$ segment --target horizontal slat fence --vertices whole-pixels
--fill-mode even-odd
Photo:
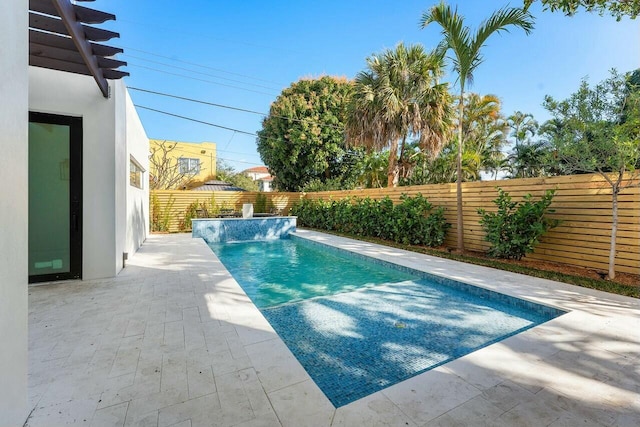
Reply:
[[[268,208],[273,208],[279,212],[287,214],[292,205],[301,197],[301,193],[288,193],[272,192],[268,193],[248,192],[218,191],[193,191],[171,190],[155,190],[151,192],[151,197],[157,197],[159,205],[162,211],[170,206],[170,212],[169,231],[172,232],[180,231],[180,223],[184,219],[185,213],[190,204],[194,202],[203,203],[209,205],[213,202],[219,208],[233,209],[240,212],[244,203],[255,203],[257,194],[265,194]]]
[[[520,200],[529,193],[536,197],[542,196],[547,189],[557,189],[551,208],[555,210],[551,217],[561,220],[561,224],[545,235],[529,259],[555,262],[607,271],[611,224],[611,188],[602,176],[591,174],[558,177],[484,181],[463,183],[463,217],[466,249],[484,252],[490,247],[484,239],[484,233],[479,223],[480,217],[476,210],[483,208],[489,211],[496,211],[493,201],[497,196],[498,185],[516,200]],[[377,199],[389,196],[396,204],[402,194],[415,195],[421,192],[434,206],[444,206],[446,219],[452,225],[444,245],[455,249],[456,244],[456,184],[440,184],[404,187],[309,193],[304,196],[313,199],[340,199],[348,196]],[[625,189],[618,197],[618,229],[616,263],[616,271],[640,274],[640,188]]]
[[[557,189],[551,208],[556,211],[550,216],[562,221],[560,225],[545,235],[529,259],[556,262],[606,271],[608,265],[609,241],[611,226],[611,188],[600,175],[587,174],[557,177],[520,179],[463,183],[463,208],[466,249],[483,252],[490,248],[479,223],[478,207],[495,212],[493,201],[497,196],[498,185],[516,200],[520,200],[529,193],[538,198],[548,189]],[[354,197],[378,199],[388,196],[397,204],[402,194],[415,195],[420,193],[436,206],[444,206],[446,219],[452,225],[444,245],[455,249],[456,233],[456,193],[455,184],[438,184],[390,188],[304,193],[265,193],[268,203],[286,214],[292,205],[302,197],[313,199],[341,199],[345,197]],[[617,244],[616,271],[640,274],[640,187],[625,189],[618,197],[619,220]],[[213,196],[217,205],[242,210],[242,203],[255,203],[256,192],[154,191],[161,205],[165,206],[171,196],[174,201],[170,231],[177,231],[179,223],[188,205],[195,200],[207,203]]]

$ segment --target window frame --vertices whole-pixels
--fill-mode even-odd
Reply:
[[[182,157],[178,157],[178,172],[183,175],[198,175],[200,172],[200,158]],[[184,170],[185,163],[184,165],[185,160],[187,169]],[[195,165],[191,165],[195,162]]]
[[[134,157],[130,155],[129,174],[129,185],[136,188],[143,190],[144,188],[144,174],[146,171]],[[139,182],[136,183],[132,178],[133,176],[137,176]]]

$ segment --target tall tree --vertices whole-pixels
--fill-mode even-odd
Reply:
[[[514,146],[511,153],[508,157],[510,174],[508,175],[512,178],[528,178],[542,176],[547,174],[548,162],[550,153],[548,144],[544,141],[528,141]]]
[[[640,1],[636,0],[541,0],[544,10],[550,10],[553,12],[559,10],[569,16],[573,15],[582,7],[588,12],[597,11],[601,16],[608,12],[619,21],[625,16],[635,19],[640,13]],[[527,8],[536,0],[524,0],[524,7]]]
[[[447,84],[438,82],[443,73],[443,56],[432,53],[426,53],[421,45],[406,46],[401,42],[395,48],[367,58],[367,69],[356,76],[355,88],[346,129],[347,142],[352,146],[363,147],[370,152],[389,148],[389,162],[387,174],[388,186],[397,186],[399,179],[398,158],[402,158],[408,137],[418,138],[421,149],[426,150],[434,155],[438,153],[448,133],[450,125],[450,97]]]
[[[528,178],[546,175],[548,155],[548,145],[543,141],[534,141],[533,139],[538,133],[539,125],[532,114],[516,111],[507,118],[507,124],[511,131],[510,135],[513,139],[513,145],[508,158],[510,174],[510,178]]]
[[[557,101],[549,96],[545,98],[544,106],[552,114],[554,122],[563,125],[550,127],[553,131],[548,136],[558,161],[558,167],[566,173],[599,173],[606,181],[612,189],[612,219],[608,275],[609,279],[615,279],[615,253],[618,222],[618,195],[626,188],[640,186],[640,96],[640,87],[634,78],[640,71],[636,70],[634,74],[621,75],[613,71],[611,77],[592,87],[584,79],[578,90],[565,100]]]
[[[516,111],[507,118],[507,123],[511,131],[510,136],[514,138],[516,146],[522,144],[535,136],[539,127],[538,123],[534,118],[532,114],[519,111]]]
[[[344,78],[326,76],[316,79],[302,79],[283,91],[271,105],[269,115],[263,120],[262,129],[258,132],[257,149],[263,161],[274,176],[274,183],[280,190],[291,191],[299,191],[307,184],[313,181],[323,183],[329,181],[350,181],[353,166],[362,155],[357,150],[348,149],[345,145],[344,134],[344,124],[346,120],[347,106],[353,90],[353,83]]]
[[[507,125],[500,111],[500,101],[496,95],[481,95],[474,93],[468,93],[465,97],[465,102],[463,128],[463,139],[465,143],[462,160],[462,180],[479,180],[482,172],[494,171],[497,173],[503,158],[502,149],[506,142]]]
[[[444,39],[441,45],[442,49],[447,51],[451,50],[453,54],[452,60],[454,69],[457,74],[460,91],[458,107],[459,112],[458,135],[457,176],[456,180],[457,192],[457,251],[464,252],[464,240],[461,184],[462,180],[463,130],[462,126],[464,114],[464,96],[466,85],[473,83],[473,74],[478,66],[484,61],[480,51],[492,34],[507,31],[509,26],[521,27],[528,35],[534,27],[532,15],[527,11],[517,8],[503,8],[493,13],[487,20],[482,22],[474,34],[465,24],[463,16],[458,14],[457,10],[442,2],[423,13],[419,24],[423,29],[431,23],[436,23],[441,26]]]

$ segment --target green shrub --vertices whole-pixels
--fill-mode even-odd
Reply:
[[[180,231],[192,230],[192,225],[191,220],[198,217],[197,211],[200,210],[200,204],[197,199],[186,207],[185,213],[183,217],[179,222],[178,227]]]
[[[256,196],[254,204],[254,212],[257,213],[267,213],[267,199],[266,195],[262,193],[257,193]]]
[[[394,205],[389,196],[379,200],[373,200],[369,198],[346,198],[338,200],[318,200],[302,199],[292,207],[291,214],[297,216],[299,225],[360,236],[376,237],[406,244],[434,246],[439,246],[443,244],[446,232],[450,226],[444,218],[444,211],[442,207],[435,208],[420,194],[412,198],[403,194],[399,205]]]
[[[521,203],[513,202],[511,196],[498,187],[498,197],[493,201],[498,208],[497,212],[487,212],[483,209],[478,209],[478,213],[482,216],[480,223],[486,234],[484,239],[492,244],[487,254],[494,257],[519,260],[525,255],[532,252],[542,235],[559,224],[558,220],[546,218],[545,214],[555,212],[549,208],[556,190],[547,190],[542,198],[533,202],[531,194],[527,194]]]
[[[157,195],[152,193],[151,198],[151,203],[150,211],[151,215],[150,225],[151,231],[164,232],[169,231],[169,223],[172,216],[172,210],[175,200],[173,196],[170,196],[164,206],[162,206]]]

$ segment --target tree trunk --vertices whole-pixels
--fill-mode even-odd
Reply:
[[[388,178],[388,182],[387,187],[397,187],[398,163],[398,140],[393,140],[390,147],[389,159],[388,174],[387,172]]]
[[[618,194],[620,190],[619,183],[612,187],[612,219],[611,236],[610,245],[609,262],[607,279],[611,280],[615,279],[615,268],[616,246],[617,227],[618,219]]]
[[[457,198],[456,202],[457,212],[457,251],[461,253],[464,252],[464,241],[462,195],[462,168],[463,126],[463,107],[464,86],[461,85],[459,108],[458,140],[457,164],[456,167],[457,172],[456,187],[456,194]]]

